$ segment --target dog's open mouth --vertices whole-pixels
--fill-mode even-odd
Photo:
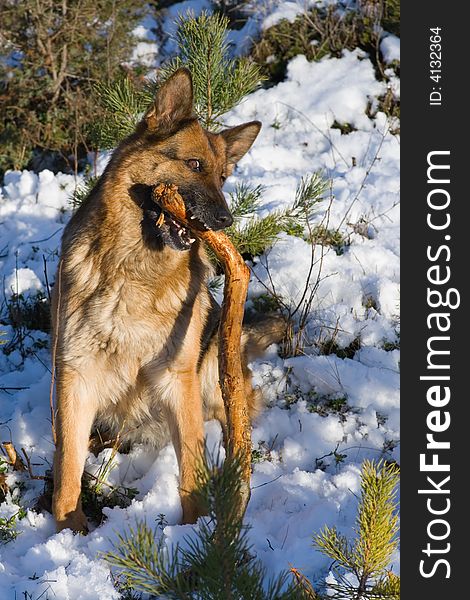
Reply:
[[[181,250],[188,250],[196,240],[196,239],[189,229],[177,221],[165,211],[162,211],[156,222],[156,227],[160,229],[162,233],[162,236],[165,242],[176,249]]]
[[[188,220],[190,219],[192,228],[188,228],[160,206],[156,201],[152,201],[152,209],[146,211],[146,215],[150,220],[154,234],[158,238],[166,245],[176,250],[182,251],[189,250],[196,240],[196,236],[192,230],[206,231],[211,228],[204,220],[194,214],[191,207],[187,207],[186,212]]]

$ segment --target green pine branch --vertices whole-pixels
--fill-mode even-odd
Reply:
[[[256,218],[256,212],[260,207],[262,194],[264,190],[260,185],[253,189],[245,184],[239,184],[231,195],[231,210],[234,217],[234,224],[227,230],[227,234],[241,254],[248,257],[258,256],[272,246],[277,238],[282,232],[300,237],[304,236],[306,227],[313,215],[317,206],[321,202],[328,186],[328,182],[322,177],[321,173],[315,173],[301,179],[296,191],[294,201],[289,205],[281,210],[273,211],[261,218]]]
[[[130,528],[126,534],[118,536],[119,543],[114,551],[103,556],[110,564],[120,569],[124,578],[134,590],[172,599],[237,600],[241,598],[256,600],[301,600],[305,598],[303,590],[286,573],[266,582],[266,573],[260,562],[255,558],[248,537],[248,528],[243,524],[234,508],[241,481],[241,471],[240,460],[224,462],[224,467],[201,465],[197,471],[198,499],[207,512],[207,518],[199,520],[197,537],[187,538],[184,547],[176,545],[171,551],[166,547],[161,532],[152,530],[143,523],[138,523],[135,528]]]
[[[85,200],[98,182],[100,178],[96,176],[88,176],[83,182],[77,185],[70,197],[70,202],[72,210],[76,210]]]
[[[120,141],[135,131],[136,126],[154,99],[154,86],[150,84],[140,87],[127,75],[109,83],[101,83],[95,86],[95,92],[97,99],[104,111],[104,117],[91,126],[90,135],[100,149],[113,149]]]

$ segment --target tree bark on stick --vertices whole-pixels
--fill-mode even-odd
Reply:
[[[241,495],[239,507],[240,517],[244,514],[250,495],[251,459],[251,430],[241,362],[241,344],[242,324],[250,274],[248,267],[226,234],[221,231],[199,230],[187,217],[183,199],[175,186],[160,184],[153,189],[153,200],[162,208],[206,243],[215,253],[222,265],[225,273],[224,297],[219,328],[219,381],[223,397],[227,420],[228,438],[227,459],[232,459],[237,455],[242,467]]]

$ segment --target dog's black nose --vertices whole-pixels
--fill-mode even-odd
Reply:
[[[221,229],[228,227],[233,224],[233,218],[231,214],[227,209],[221,208],[214,216],[216,224],[217,226],[212,228],[216,230]]]

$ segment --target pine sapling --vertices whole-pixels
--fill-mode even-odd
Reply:
[[[244,525],[236,508],[240,487],[242,466],[239,460],[235,459],[224,463],[223,467],[214,466],[220,462],[216,457],[215,465],[201,464],[197,470],[198,492],[199,500],[206,510],[208,516],[199,520],[196,535],[187,538],[182,546],[176,545],[172,550],[166,545],[161,531],[150,529],[145,523],[139,523],[125,534],[118,536],[119,542],[117,549],[103,556],[107,561],[121,570],[121,574],[135,590],[170,599],[236,600],[242,598],[257,600],[301,600],[306,598],[303,588],[287,573],[267,581],[265,570],[254,555],[248,537],[249,529]]]
[[[363,464],[361,476],[361,498],[358,510],[355,529],[356,537],[352,542],[340,534],[335,527],[327,527],[314,537],[314,546],[336,563],[334,571],[336,583],[328,583],[331,598],[355,600],[370,599],[399,600],[399,578],[389,570],[390,560],[398,545],[397,487],[399,479],[399,470],[396,464],[382,461],[376,463],[366,460]],[[354,575],[355,583],[351,583],[351,575]]]
[[[263,78],[257,65],[246,57],[231,58],[227,35],[228,18],[222,15],[203,12],[198,18],[190,12],[177,19],[177,55],[159,70],[157,82],[147,82],[137,81],[128,75],[108,83],[99,84],[95,88],[95,94],[104,112],[104,117],[91,127],[91,136],[97,146],[103,149],[113,148],[123,139],[134,131],[136,125],[153,101],[157,89],[175,70],[184,65],[191,71],[194,89],[195,110],[203,126],[211,130],[216,130],[221,126],[223,115],[242,101],[245,96],[255,90]]]
[[[258,65],[247,58],[231,58],[227,36],[228,18],[221,14],[210,14],[204,11],[197,18],[190,12],[178,18],[176,40],[178,47],[178,55],[161,71],[164,80],[181,66],[186,66],[192,72],[196,111],[204,127],[215,130],[221,126],[221,117],[227,112],[242,101],[245,96],[254,91],[263,78]]]

